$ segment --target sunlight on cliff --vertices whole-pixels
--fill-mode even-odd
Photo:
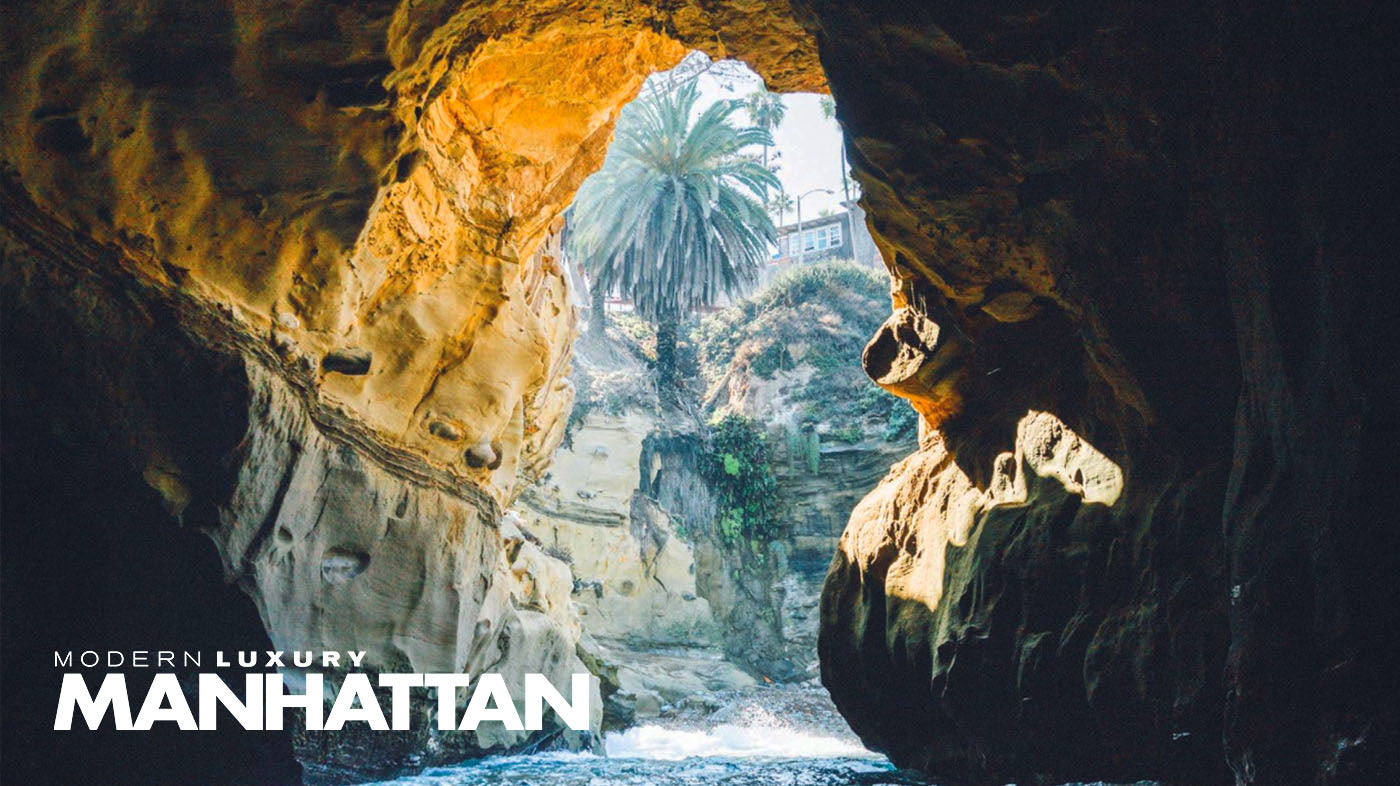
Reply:
[[[846,562],[869,567],[866,563],[882,553],[881,543],[899,544],[899,551],[885,572],[885,595],[918,601],[935,610],[943,593],[947,546],[967,547],[984,515],[996,510],[1022,508],[1050,495],[1077,496],[1086,504],[1112,507],[1123,493],[1122,469],[1050,413],[1030,411],[1018,423],[1014,450],[998,455],[989,487],[978,488],[948,453],[941,436],[935,432],[926,436],[922,449],[893,467],[885,480],[856,507],[840,545]]]

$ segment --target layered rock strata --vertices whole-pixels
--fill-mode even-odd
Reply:
[[[21,407],[40,424],[99,444],[157,493],[170,520],[163,526],[205,533],[216,548],[224,579],[250,595],[272,648],[288,651],[364,651],[366,672],[499,672],[519,693],[526,673],[544,673],[560,686],[587,669],[575,653],[581,633],[571,603],[570,569],[529,542],[503,518],[495,499],[412,453],[383,445],[361,422],[314,399],[315,364],[287,373],[277,342],[254,336],[233,314],[115,275],[103,275],[106,250],[66,235],[26,231],[5,248],[6,407]],[[592,746],[591,733],[566,729],[551,715],[541,733],[515,732],[489,721],[473,732],[441,733],[436,730],[436,699],[418,695],[409,732],[322,733],[297,731],[293,737],[308,783],[339,783],[386,777],[427,766],[530,745]],[[39,558],[45,548],[65,548],[30,539],[10,554]],[[592,734],[601,723],[601,701],[594,684]],[[111,586],[106,591],[140,598],[140,586]],[[35,652],[62,647],[39,632]],[[103,581],[65,573],[66,581]]]

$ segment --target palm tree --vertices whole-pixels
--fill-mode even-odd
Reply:
[[[770,135],[781,125],[786,113],[786,107],[780,94],[770,92],[760,85],[760,88],[748,96],[745,102],[746,111],[753,125],[765,131]],[[769,154],[770,142],[763,145],[762,152],[762,164],[766,170],[769,166]],[[768,195],[766,187],[762,193],[763,202],[766,207],[768,203]]]
[[[739,107],[739,101],[717,101],[690,122],[699,95],[693,82],[677,91],[650,96],[628,105],[619,117],[615,138],[601,170],[582,184],[574,204],[573,251],[601,288],[618,289],[630,296],[638,313],[652,322],[657,331],[657,371],[661,382],[668,386],[675,384],[675,350],[679,323],[687,313],[714,303],[720,292],[731,293],[755,279],[759,263],[767,258],[777,230],[756,198],[767,186],[778,187],[777,177],[756,162],[739,154],[747,147],[771,143],[770,133],[758,128],[736,128],[727,121]]]
[[[781,227],[784,223],[784,217],[787,211],[793,210],[794,204],[793,199],[786,191],[780,190],[769,203],[769,212],[777,212],[778,220],[777,224]]]

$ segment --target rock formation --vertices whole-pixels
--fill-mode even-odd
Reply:
[[[1393,127],[1375,108],[1382,40],[1396,31],[1394,17],[1357,5],[1288,8],[1209,2],[1173,9],[1141,3],[948,6],[815,2],[822,55],[876,238],[902,284],[894,316],[868,346],[864,364],[873,378],[910,401],[926,420],[925,445],[856,510],[825,585],[822,674],[838,705],[866,742],[952,783],[1149,778],[1196,784],[1372,783],[1397,779],[1395,575],[1395,529],[1370,483],[1396,427],[1385,401],[1396,371],[1391,219],[1380,215],[1395,163],[1375,161]],[[1093,469],[1069,462],[1046,478],[1027,457],[1068,439],[1091,445],[1122,471],[1117,500],[1095,499]],[[1027,489],[1002,499],[1001,483]]]
[[[545,673],[561,685],[586,668],[575,654],[580,633],[571,605],[569,568],[524,540],[501,516],[496,502],[416,455],[381,444],[357,422],[310,399],[317,371],[312,366],[284,376],[268,370],[278,362],[275,346],[252,341],[232,316],[194,301],[170,302],[125,278],[93,274],[104,259],[91,259],[92,269],[40,256],[58,237],[30,235],[31,251],[6,255],[6,418],[25,420],[18,438],[5,444],[7,467],[23,460],[22,452],[60,452],[91,445],[141,476],[183,528],[208,534],[218,553],[222,577],[251,594],[271,649],[325,651],[363,650],[368,672],[498,672],[518,688],[527,672]],[[308,783],[359,781],[533,743],[589,747],[590,735],[555,726],[533,735],[486,723],[474,733],[440,734],[434,724],[436,701],[416,696],[410,732],[295,733],[294,744]],[[163,633],[137,627],[122,634],[139,648],[175,643],[138,638],[180,635],[179,625]],[[42,625],[29,660],[68,642],[48,639]],[[61,247],[65,254],[96,250],[69,236]],[[13,553],[43,556],[32,535]],[[105,588],[126,597],[141,598],[142,585]],[[14,520],[6,537],[20,538],[34,523]],[[63,612],[82,619],[94,609],[76,604]],[[53,433],[51,446],[27,437],[36,431]],[[233,646],[210,634],[208,650]],[[601,704],[595,692],[593,729],[601,722]],[[54,325],[53,314],[63,314],[72,324]],[[70,564],[58,576],[78,580]],[[65,777],[60,767],[43,777]],[[164,771],[146,777],[181,777]]]
[[[572,314],[556,259],[537,251],[582,178],[600,163],[613,116],[650,70],[674,63],[688,47],[745,59],[778,90],[831,88],[874,234],[898,281],[894,315],[866,352],[866,371],[924,416],[924,443],[856,512],[827,578],[822,627],[823,679],[866,742],[954,783],[1120,776],[1250,784],[1387,783],[1396,776],[1397,535],[1384,500],[1397,362],[1393,126],[1388,116],[1394,12],[1365,3],[1278,7],[1260,2],[967,4],[806,0],[737,3],[535,2],[226,5],[80,2],[5,8],[0,76],[6,411],[23,402],[46,427],[4,447],[10,467],[51,438],[80,450],[86,438],[157,492],[173,515],[212,534],[227,571],[251,594],[271,640],[373,648],[376,669],[411,661],[526,669],[536,654],[568,660],[572,623],[555,612],[559,572],[500,523],[501,512],[540,476],[563,433]],[[66,545],[7,536],[7,565]],[[406,740],[386,769],[433,760],[426,741]],[[302,760],[334,770],[338,755],[303,739]],[[503,630],[542,645],[502,655]],[[114,478],[103,493],[138,493]]]
[[[915,418],[902,403],[875,387],[851,365],[889,298],[887,275],[846,262],[813,264],[781,275],[738,305],[704,320],[698,333],[701,372],[711,382],[707,405],[711,420],[733,413],[749,421],[764,435],[783,521],[782,533],[767,545],[765,560],[737,560],[728,548],[711,549],[721,572],[740,580],[714,584],[713,591],[729,597],[721,606],[733,617],[729,639],[731,656],[774,678],[788,680],[809,678],[818,630],[818,600],[826,569],[851,509],[891,466],[915,447]],[[697,493],[705,479],[696,466],[695,446],[679,441],[657,441],[654,450],[671,461],[653,494],[671,497],[678,508],[714,505],[714,492]]]
[[[210,533],[227,573],[252,596],[272,643],[282,646],[369,650],[370,670],[441,669],[562,674],[583,669],[574,652],[578,631],[559,563],[499,524],[501,512],[546,466],[562,435],[571,395],[566,378],[574,323],[564,271],[540,248],[581,180],[601,162],[616,112],[649,73],[678,61],[691,43],[722,51],[716,31],[729,25],[767,41],[764,70],[788,88],[821,84],[812,41],[793,20],[763,7],[709,11],[691,4],[661,12],[631,1],[591,8],[533,3],[199,8],[165,2],[141,6],[94,4],[6,8],[0,153],[3,162],[7,410],[29,390],[35,417],[79,421],[158,492],[176,519]],[[511,734],[424,734],[388,744],[297,735],[298,754],[311,780],[342,780],[395,772],[527,743]],[[176,348],[170,361],[130,362],[151,343]],[[202,364],[224,369],[207,387],[181,385]],[[6,442],[8,462],[44,445]],[[45,404],[45,379],[52,389],[78,391]],[[50,334],[74,338],[45,352]]]
[[[912,428],[890,429],[889,417],[906,412],[852,364],[889,296],[885,274],[842,264],[813,266],[809,275],[787,277],[692,327],[682,347],[700,375],[682,391],[687,401],[700,396],[708,379],[713,394],[697,410],[661,406],[646,361],[648,327],[634,320],[614,327],[605,343],[591,337],[578,345],[572,379],[580,394],[566,447],[558,452],[549,474],[523,493],[516,507],[525,531],[574,569],[574,594],[592,663],[601,664],[611,723],[709,699],[714,692],[752,684],[755,679],[802,681],[815,677],[818,604],[822,580],[849,511],[894,462],[914,448]],[[717,460],[712,421],[729,413],[743,415],[766,444],[776,495],[785,503],[773,532],[724,531],[722,493],[707,465]],[[894,425],[912,427],[912,416]]]

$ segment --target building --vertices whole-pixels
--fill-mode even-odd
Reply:
[[[869,267],[883,269],[884,263],[866,225],[864,211],[853,201],[842,204],[848,209],[841,212],[802,220],[800,226],[795,222],[778,228],[778,243],[773,257],[761,276],[762,281],[769,280],[778,273],[799,262],[806,263],[832,259],[846,259]]]

